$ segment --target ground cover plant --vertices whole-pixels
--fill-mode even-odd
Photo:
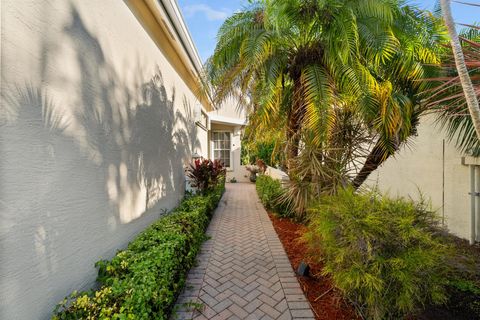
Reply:
[[[284,191],[280,181],[262,174],[257,181],[257,192],[261,201],[270,214],[271,219],[295,270],[302,260],[310,264],[311,272],[308,277],[297,277],[318,319],[355,318],[349,303],[356,307],[358,318],[372,319],[403,318],[424,320],[451,319],[480,319],[480,245],[468,245],[468,242],[450,234],[440,227],[437,217],[422,200],[418,203],[405,199],[393,199],[376,193],[358,194],[349,189],[345,190],[340,189],[338,195],[322,196],[317,204],[311,206],[307,219],[300,222],[291,220],[294,216],[292,212],[286,215],[276,207]]]
[[[461,320],[480,319],[480,244],[470,245],[467,241],[448,234],[441,236],[445,242],[453,245],[454,251],[449,262],[450,270],[446,276],[447,280],[447,284],[446,288],[447,292],[448,300],[445,305],[430,305],[419,315],[419,319],[457,319]]]
[[[168,319],[174,305],[176,298],[184,286],[187,272],[192,267],[201,244],[205,239],[205,231],[214,209],[217,205],[223,193],[224,187],[224,177],[218,177],[218,183],[207,192],[185,198],[177,208],[154,223],[144,231],[123,250],[119,251],[115,257],[108,261],[103,259],[95,264],[99,270],[97,279],[100,284],[100,289],[83,292],[74,292],[57,306],[54,313],[53,319],[57,320],[64,319]]]

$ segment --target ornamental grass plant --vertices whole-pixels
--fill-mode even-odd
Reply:
[[[324,266],[323,273],[331,278],[334,284],[356,307],[365,319],[401,319],[418,311],[428,304],[439,304],[445,302],[447,298],[445,287],[447,285],[448,259],[451,250],[440,237],[440,229],[436,215],[423,202],[417,203],[406,199],[385,197],[374,192],[362,194],[355,193],[352,189],[341,190],[335,195],[323,197],[308,210],[310,222],[305,238],[313,258],[322,261]]]

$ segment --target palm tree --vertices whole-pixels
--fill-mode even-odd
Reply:
[[[331,188],[336,183],[345,183],[345,177],[334,177],[334,170],[341,176],[353,173],[349,168],[358,166],[359,158],[367,159],[353,182],[354,187],[360,186],[372,171],[398,150],[415,131],[419,116],[423,111],[418,94],[429,85],[416,81],[429,75],[439,61],[436,54],[436,20],[423,12],[409,7],[401,7],[397,0],[329,0],[325,1],[303,0],[266,0],[256,2],[250,7],[230,17],[220,29],[217,46],[207,65],[209,81],[216,90],[213,95],[218,102],[234,94],[249,104],[249,112],[262,126],[275,127],[280,123],[284,124],[288,174],[292,181],[297,181],[301,189],[292,193],[301,194],[305,185],[322,184]],[[361,148],[345,142],[341,137],[346,131],[354,142],[362,141]],[[307,163],[313,165],[307,170],[303,168]],[[368,150],[362,146],[373,142]]]
[[[431,90],[432,93],[428,100],[428,108],[433,110],[438,117],[439,121],[446,130],[449,139],[454,141],[459,150],[464,153],[477,157],[480,156],[480,141],[477,136],[472,118],[469,112],[461,82],[454,61],[453,53],[449,50],[447,57],[442,65],[444,73],[442,76],[431,80],[439,81],[440,84]],[[480,27],[474,26],[468,26],[468,28],[461,32],[459,36],[461,43],[466,65],[469,70],[469,74],[477,97],[480,100]]]
[[[371,173],[402,147],[415,133],[421,117],[428,110],[425,101],[426,91],[435,84],[431,81],[420,81],[425,78],[432,77],[438,74],[440,65],[439,52],[441,48],[440,44],[445,40],[440,21],[430,13],[406,6],[402,7],[393,27],[399,40],[399,45],[391,58],[373,71],[379,80],[375,91],[366,95],[364,99],[373,101],[360,104],[364,107],[362,112],[367,119],[367,123],[372,123],[377,136],[376,142],[367,155],[363,166],[351,183],[355,189],[360,187]]]
[[[456,67],[463,90],[470,115],[471,115],[473,126],[476,132],[477,138],[480,139],[480,109],[478,100],[466,65],[461,43],[460,42],[451,13],[450,2],[449,0],[440,0],[444,20],[450,36]]]
[[[287,165],[291,167],[291,161],[298,156],[301,133],[304,128],[315,128],[318,142],[326,136],[333,125],[334,114],[332,105],[338,104],[339,94],[359,97],[374,84],[375,80],[369,70],[370,61],[364,57],[369,54],[378,61],[386,60],[394,51],[397,43],[390,26],[393,22],[397,1],[346,1],[332,0],[326,1],[272,0],[256,2],[249,8],[230,17],[220,29],[217,46],[213,55],[207,64],[209,80],[217,90],[214,95],[219,102],[232,94],[247,95],[246,100],[252,102],[251,109],[267,126],[273,114],[285,116],[286,121]]]

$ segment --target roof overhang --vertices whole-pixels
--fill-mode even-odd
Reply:
[[[209,114],[210,122],[213,123],[226,125],[237,126],[243,126],[247,124],[247,123],[246,119],[236,118],[226,117],[213,114]]]
[[[144,0],[140,1],[128,0],[126,2],[132,11],[170,63],[207,111],[211,111],[215,109],[211,98],[202,93],[201,76],[203,71],[203,67],[193,41],[189,33],[177,4],[175,0]]]
[[[200,58],[198,52],[186,25],[182,14],[178,7],[177,1],[173,0],[158,0],[158,4],[162,5],[167,14],[169,19],[172,24],[175,31],[178,36],[183,47],[188,56],[188,58],[194,67],[199,77],[203,71],[203,66]]]
[[[461,161],[462,165],[471,166],[480,166],[480,158],[478,157],[465,156],[461,158]]]

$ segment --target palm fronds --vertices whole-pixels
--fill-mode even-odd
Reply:
[[[230,17],[220,29],[216,49],[207,64],[207,80],[215,90],[213,95],[218,103],[233,95],[244,99],[252,125],[261,133],[261,128],[277,128],[283,132],[278,150],[285,151],[287,168],[291,180],[299,182],[298,196],[303,194],[304,186],[317,190],[332,189],[353,179],[361,163],[377,145],[375,152],[381,152],[380,163],[399,148],[414,132],[422,109],[419,94],[429,85],[416,80],[434,75],[434,66],[438,65],[437,42],[431,39],[440,37],[437,18],[413,7],[405,6],[398,0],[265,0],[254,2],[248,7]],[[296,206],[301,212],[304,207],[299,201]],[[363,148],[357,147],[360,140]]]
[[[435,111],[442,128],[446,130],[448,138],[455,143],[457,147],[462,153],[476,157],[480,156],[480,141],[477,137],[471,117],[469,113],[462,87],[450,52],[448,52],[448,56],[443,66],[444,76],[432,79],[439,83],[431,92],[431,96],[428,101],[428,107]],[[460,33],[459,37],[462,43],[465,59],[477,97],[480,99],[480,28],[477,27],[464,30]]]

